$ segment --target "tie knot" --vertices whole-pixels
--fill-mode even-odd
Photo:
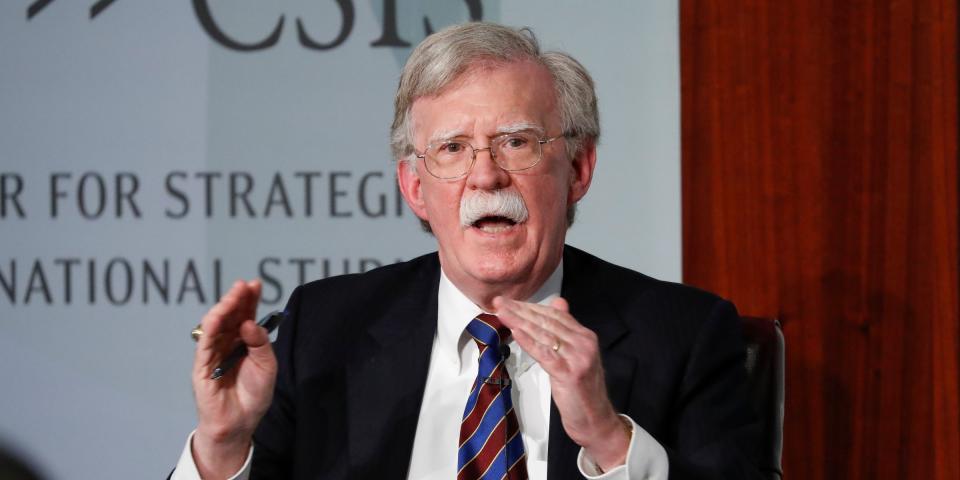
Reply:
[[[468,324],[467,329],[468,333],[478,342],[485,345],[497,347],[505,343],[510,334],[510,330],[502,324],[498,318],[494,315],[484,313],[479,315]]]

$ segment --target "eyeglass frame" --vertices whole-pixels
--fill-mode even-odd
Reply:
[[[495,142],[498,138],[507,137],[523,132],[512,132],[495,136],[490,139],[490,146],[481,148],[476,148],[470,143],[466,141],[459,142],[470,148],[472,152],[470,162],[466,169],[461,173],[455,176],[447,177],[441,177],[431,171],[427,162],[426,156],[431,147],[441,144],[455,142],[451,138],[428,144],[424,149],[424,153],[418,154],[414,149],[415,157],[419,159],[423,159],[425,168],[430,175],[440,180],[450,180],[459,179],[467,176],[471,171],[476,161],[477,153],[485,150],[490,153],[491,158],[498,167],[507,172],[519,172],[528,170],[534,168],[542,161],[543,157],[542,150],[544,145],[560,138],[570,138],[576,135],[571,132],[565,132],[555,136],[544,139],[537,138],[538,148],[538,159],[532,164],[526,167],[515,169],[508,169],[501,165],[497,159],[492,149]]]

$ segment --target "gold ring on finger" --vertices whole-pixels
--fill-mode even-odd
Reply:
[[[198,341],[203,334],[202,326],[199,323],[197,326],[192,329],[190,334],[192,338],[195,342]]]
[[[555,341],[551,347],[551,349],[554,351],[552,352],[558,353],[561,347],[561,345],[559,341]]]

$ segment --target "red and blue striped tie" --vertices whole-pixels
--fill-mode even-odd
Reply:
[[[528,478],[526,467],[525,454],[516,414],[512,405],[510,379],[503,362],[506,355],[501,354],[501,347],[511,333],[494,315],[482,314],[470,322],[466,330],[472,335],[480,350],[478,375],[467,401],[461,425],[457,480],[501,479],[524,480]]]

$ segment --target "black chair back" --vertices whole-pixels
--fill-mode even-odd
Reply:
[[[783,479],[781,463],[783,436],[785,373],[785,341],[779,322],[773,319],[752,317],[743,317],[743,332],[747,350],[746,368],[748,373],[748,381],[749,395],[760,420],[764,448],[761,452],[761,469],[772,480]]]

